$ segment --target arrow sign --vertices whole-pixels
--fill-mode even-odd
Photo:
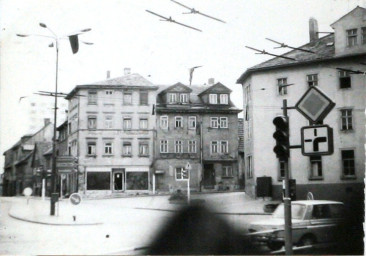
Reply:
[[[74,194],[71,194],[69,199],[71,203],[71,204],[76,205],[80,204],[81,202],[81,198],[80,194],[76,193],[72,193]]]
[[[326,125],[319,125],[317,126],[310,126],[302,127],[301,130],[302,152],[302,154],[306,156],[329,155],[333,154],[334,149],[333,146],[333,129]]]

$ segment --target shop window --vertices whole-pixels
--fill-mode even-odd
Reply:
[[[126,172],[126,184],[127,190],[148,190],[148,172]]]
[[[87,172],[87,190],[110,190],[110,172]]]

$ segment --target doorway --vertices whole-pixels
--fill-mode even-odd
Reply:
[[[120,192],[124,191],[125,187],[124,185],[125,183],[125,172],[124,168],[120,169],[114,169],[112,170],[113,176],[113,192]]]
[[[204,164],[204,173],[203,182],[204,188],[209,189],[213,189],[215,185],[215,172],[214,165],[212,164]]]

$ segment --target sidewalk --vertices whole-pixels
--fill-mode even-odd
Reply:
[[[51,225],[98,225],[103,223],[101,216],[102,212],[108,214],[109,208],[112,212],[117,209],[139,209],[155,211],[163,211],[176,212],[184,206],[183,204],[173,204],[169,203],[169,195],[150,196],[145,195],[141,196],[91,200],[93,199],[88,199],[84,200],[77,206],[71,204],[68,199],[62,199],[56,205],[56,212],[55,216],[50,216],[50,202],[49,198],[44,200],[38,197],[30,198],[28,205],[25,197],[18,197],[12,204],[9,214],[12,217],[21,220],[35,223]],[[210,194],[206,193],[191,195],[192,202],[199,201],[212,210],[215,214],[232,215],[269,215],[263,211],[263,205],[269,202],[262,199],[254,200],[247,196],[242,192],[231,192],[227,193],[214,193]]]

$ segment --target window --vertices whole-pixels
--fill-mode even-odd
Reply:
[[[139,121],[139,128],[142,130],[147,130],[148,128],[148,119],[146,118],[141,118]]]
[[[123,95],[123,104],[126,105],[132,105],[132,93],[128,92],[125,92]]]
[[[281,79],[277,79],[278,87],[278,94],[281,95],[286,95],[287,93],[287,78],[279,78]]]
[[[177,167],[175,168],[176,180],[184,180],[188,179],[188,175],[184,172],[186,172],[183,167]]]
[[[346,71],[339,71],[340,85],[340,89],[352,88],[351,87],[351,80],[350,73]]]
[[[192,140],[188,141],[188,153],[196,153],[196,142],[195,140]]]
[[[110,172],[87,172],[87,190],[110,190]]]
[[[212,104],[217,104],[217,94],[209,94],[209,103]]]
[[[352,122],[352,109],[342,109],[341,112],[341,130],[345,131],[347,130],[351,130],[353,129]]]
[[[140,142],[139,143],[139,156],[148,156],[149,154],[149,145],[148,141],[142,141]]]
[[[113,143],[111,142],[105,142],[104,145],[104,154],[108,154],[107,155],[113,154]]]
[[[131,130],[132,128],[132,119],[129,117],[127,117],[123,119],[123,129],[126,130]]]
[[[168,99],[169,103],[176,103],[177,99],[177,94],[175,93],[169,93],[168,96],[169,98]]]
[[[180,94],[180,102],[183,103],[188,103],[188,94],[183,93],[185,94]]]
[[[113,94],[113,90],[106,90],[105,93],[107,95],[112,95]]]
[[[113,117],[111,116],[106,116],[105,119],[105,128],[108,129],[113,128]]]
[[[218,122],[219,118],[217,117],[211,117],[210,120],[210,127],[213,128],[218,128]]]
[[[163,129],[167,129],[168,127],[168,116],[161,116],[160,119],[160,127]]]
[[[247,156],[247,163],[246,167],[248,168],[246,168],[247,174],[247,178],[251,178],[253,177],[252,162],[252,156]]]
[[[127,141],[123,142],[122,152],[123,156],[131,156],[132,154],[132,145],[130,141]]]
[[[175,153],[183,153],[183,141],[177,140],[179,141],[175,141]]]
[[[228,141],[221,141],[220,144],[220,152],[224,154],[227,154],[228,152]]]
[[[280,159],[279,164],[279,179],[283,179],[285,178],[286,164],[287,164],[286,161],[281,161]]]
[[[220,94],[220,104],[228,104],[228,94]]]
[[[87,142],[87,155],[96,155],[96,142]]]
[[[228,118],[226,117],[220,117],[220,128],[228,128]]]
[[[351,29],[346,31],[347,33],[347,46],[350,47],[357,45],[357,29]]]
[[[88,104],[97,104],[97,92],[95,91],[89,91],[88,94]]]
[[[96,129],[97,127],[97,120],[96,116],[88,116],[88,129]]]
[[[161,140],[160,143],[160,153],[168,153],[168,141],[166,140]]]
[[[355,176],[355,163],[354,154],[354,150],[342,150],[341,152],[343,171],[343,176],[346,177],[351,176]]]
[[[140,105],[148,105],[148,92],[146,91],[140,91]]]
[[[218,153],[218,146],[219,142],[217,141],[211,141],[211,153]]]
[[[195,129],[196,127],[196,117],[194,116],[189,116],[188,121],[188,129]]]
[[[308,86],[317,86],[318,84],[318,75],[316,74],[309,74],[311,75],[307,75],[307,80]]]
[[[223,166],[222,169],[223,167],[223,171],[222,176],[225,177],[233,177],[233,171],[232,166]]]
[[[321,156],[310,156],[310,177],[313,178],[321,178],[322,176],[322,160]]]
[[[183,117],[175,117],[175,127],[178,128],[183,128]]]
[[[362,34],[361,33],[362,39],[361,40],[361,44],[366,44],[366,27],[362,27],[361,30],[362,30],[361,32]]]

